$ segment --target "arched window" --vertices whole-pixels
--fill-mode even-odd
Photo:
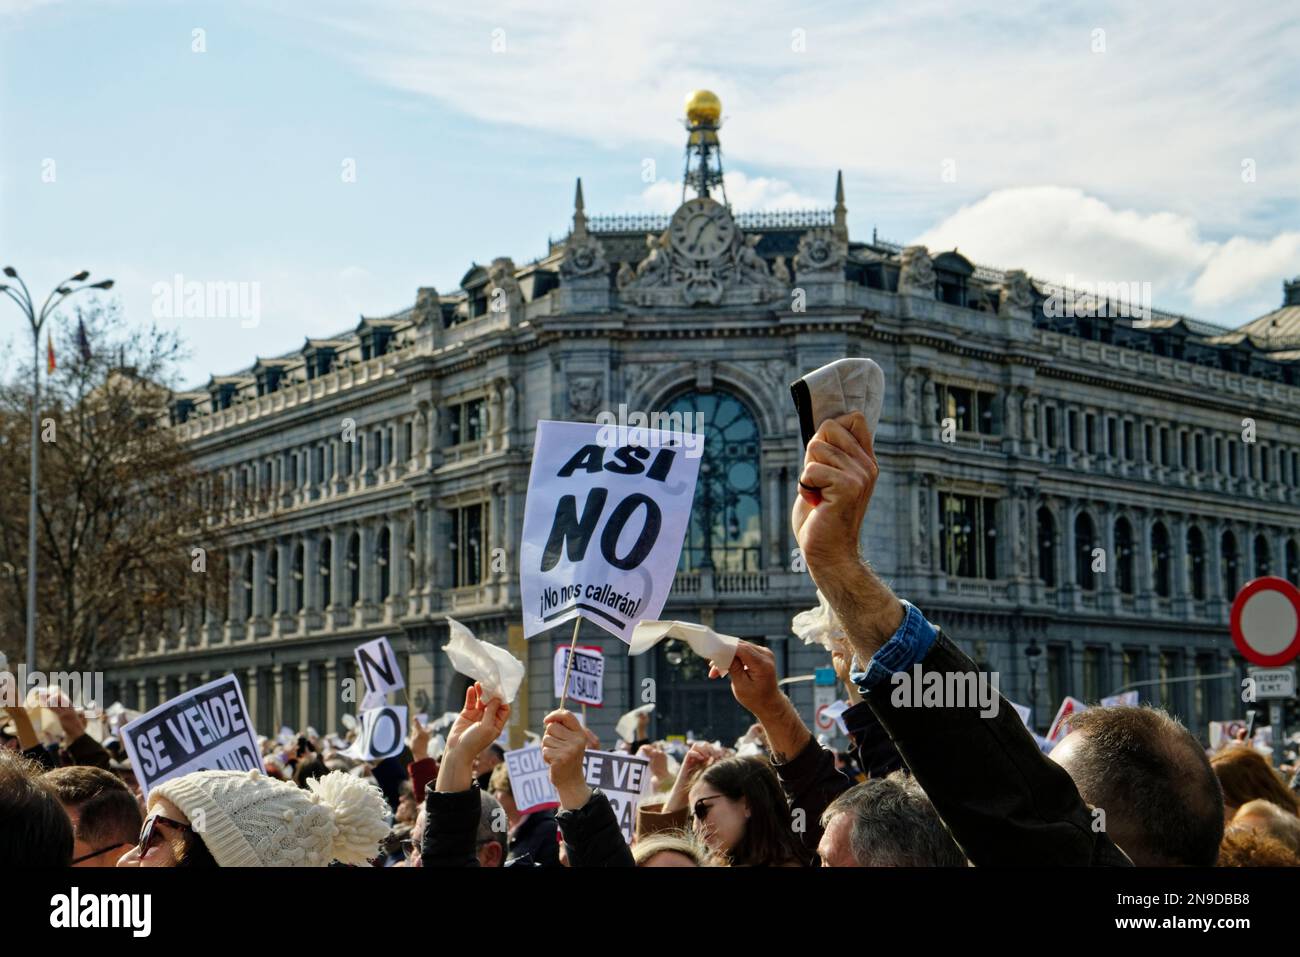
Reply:
[[[254,582],[253,561],[252,555],[246,555],[244,560],[242,582],[242,611],[241,620],[246,621],[252,619],[253,615]]]
[[[1093,551],[1097,546],[1095,527],[1091,518],[1086,512],[1080,512],[1075,521],[1074,533],[1076,552],[1076,584],[1084,590],[1091,591],[1096,589],[1096,576],[1093,570]]]
[[[391,580],[391,534],[388,526],[383,526],[377,537],[375,560],[379,570],[379,593],[378,597],[381,601],[389,597]]]
[[[353,532],[349,539],[347,555],[347,566],[349,574],[349,582],[348,603],[354,606],[360,599],[360,541],[358,532]]]
[[[678,416],[684,431],[704,434],[705,442],[691,518],[678,564],[681,571],[696,571],[708,567],[720,572],[752,571],[761,568],[762,520],[760,485],[760,435],[755,417],[741,400],[726,391],[716,390],[708,393],[690,392],[681,395],[668,404],[665,411],[671,428],[678,429]]]
[[[295,546],[293,554],[292,582],[293,608],[294,612],[301,612],[304,607],[305,587],[304,576],[304,545],[300,543]]]
[[[1294,539],[1288,539],[1285,546],[1285,578],[1294,585],[1300,588],[1300,549]]]
[[[1056,543],[1056,527],[1052,512],[1044,506],[1039,508],[1037,514],[1038,536],[1038,578],[1050,587],[1056,586],[1056,557],[1055,553]]]
[[[1164,523],[1156,522],[1152,528],[1150,540],[1152,581],[1154,590],[1159,597],[1169,597],[1171,593],[1171,577],[1170,573],[1171,561],[1169,536]]]
[[[1238,548],[1234,534],[1230,531],[1225,531],[1222,536],[1221,543],[1221,559],[1225,599],[1230,601],[1236,594],[1240,586]]]
[[[1122,517],[1115,522],[1116,569],[1119,589],[1124,594],[1132,595],[1134,591],[1134,560],[1133,531],[1130,523],[1126,518]]]
[[[1268,540],[1264,534],[1258,534],[1254,541],[1254,557],[1255,577],[1264,577],[1271,574],[1271,557]]]
[[[1199,528],[1193,526],[1188,529],[1186,540],[1186,546],[1188,558],[1188,571],[1190,590],[1194,599],[1200,601],[1206,598],[1205,563],[1206,559],[1204,538]]]
[[[328,608],[333,602],[332,588],[332,544],[329,536],[323,536],[321,540],[318,567],[322,585],[321,598],[323,608]]]

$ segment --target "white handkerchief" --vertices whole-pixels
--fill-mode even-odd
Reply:
[[[643,653],[665,638],[677,638],[687,643],[697,655],[711,661],[719,671],[726,672],[732,662],[739,639],[731,636],[718,633],[700,624],[678,621],[643,621],[635,625],[630,644],[629,655],[637,655]]]
[[[639,716],[643,714],[651,714],[654,710],[654,704],[645,704],[622,715],[616,724],[616,733],[620,739],[630,744],[635,740]]]
[[[525,666],[504,649],[476,638],[469,628],[449,617],[450,641],[443,648],[457,671],[480,682],[487,698],[497,697],[508,704],[513,702],[525,675]]]
[[[866,419],[869,432],[874,436],[882,409],[884,386],[884,373],[873,360],[862,358],[847,358],[837,360],[806,375],[792,385],[791,389],[799,416],[802,436],[805,446],[825,420],[861,410]]]
[[[833,640],[846,638],[844,629],[837,616],[822,594],[818,591],[819,605],[815,608],[796,614],[791,621],[791,630],[807,644],[820,644],[829,651],[834,651]]]

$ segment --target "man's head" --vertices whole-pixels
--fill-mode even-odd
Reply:
[[[1252,799],[1241,806],[1228,826],[1230,828],[1248,828],[1260,831],[1282,842],[1293,852],[1300,855],[1300,818],[1267,800],[1261,799]]]
[[[73,866],[110,867],[137,841],[143,821],[139,804],[125,783],[109,771],[87,766],[70,766],[48,772],[44,779],[55,791],[74,828]]]
[[[11,869],[22,867],[66,867],[72,859],[73,839],[72,824],[52,788],[44,779],[39,766],[23,758],[20,753],[10,750],[0,750],[0,873],[9,873]]]
[[[897,772],[885,778],[873,779],[854,786],[834,800],[822,815],[824,832],[817,850],[824,867],[962,867],[967,863],[925,793],[913,779]]]
[[[1085,802],[1103,812],[1107,835],[1139,866],[1215,866],[1223,833],[1223,793],[1200,744],[1184,726],[1162,710],[1134,707],[1091,708],[1070,716],[1070,733],[1053,750],[1050,757],[1069,773]]]
[[[505,813],[497,800],[488,793],[480,791],[481,812],[476,837],[476,854],[481,867],[499,867],[503,865],[507,855],[507,821]]]

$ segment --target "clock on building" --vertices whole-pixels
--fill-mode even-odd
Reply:
[[[682,204],[673,216],[670,227],[670,239],[674,249],[683,257],[697,261],[712,260],[730,248],[735,239],[736,227],[730,213],[726,207],[707,197],[697,197]]]

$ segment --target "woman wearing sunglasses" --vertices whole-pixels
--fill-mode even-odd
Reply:
[[[379,843],[388,833],[388,806],[377,786],[338,770],[308,782],[307,791],[255,771],[208,771],[196,772],[161,783],[150,792],[148,810],[138,845],[118,860],[118,866],[238,867],[243,866],[326,866],[333,862],[362,866],[380,855]]]
[[[775,773],[762,757],[730,757],[709,765],[690,786],[688,802],[692,827],[697,838],[708,846],[715,864],[723,866],[806,866],[809,862],[807,853],[792,829],[792,815]]]

